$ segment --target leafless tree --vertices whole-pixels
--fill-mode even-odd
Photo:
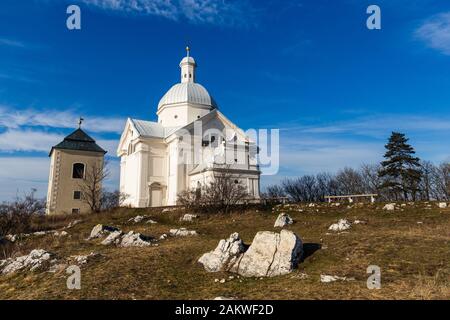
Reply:
[[[233,173],[229,168],[224,168],[226,169],[215,171],[213,180],[210,183],[203,185],[198,189],[191,189],[181,193],[178,196],[178,203],[195,209],[212,212],[213,211],[227,214],[232,207],[243,202],[248,197],[248,193],[239,176]]]
[[[31,227],[31,220],[34,215],[39,215],[44,214],[45,208],[45,201],[41,199],[36,199],[35,196],[36,189],[32,189],[31,192],[23,197],[18,197],[13,201],[0,204],[0,238],[12,233],[16,234],[29,232]]]
[[[112,192],[105,190],[104,189],[102,193],[101,206],[101,210],[110,210],[122,206],[124,202],[124,201],[130,196],[117,190]]]
[[[81,198],[83,202],[87,204],[90,208],[92,212],[100,212],[102,208],[103,192],[102,186],[104,181],[109,175],[108,163],[99,160],[90,165],[86,166],[85,178],[79,183],[81,194]]]
[[[271,185],[266,187],[266,191],[264,195],[264,197],[271,199],[281,198],[286,196],[286,194],[284,190],[281,186],[277,185]]]

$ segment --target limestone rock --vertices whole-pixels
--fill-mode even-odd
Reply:
[[[198,261],[198,262],[202,264],[206,270],[210,272],[227,271],[233,264],[244,252],[246,248],[238,233],[232,233],[228,239],[224,239],[220,240],[218,245],[213,251],[203,254]]]
[[[99,255],[100,254],[92,252],[88,255],[79,255],[71,256],[70,259],[71,260],[78,264],[85,264],[89,261],[88,260]]]
[[[43,267],[47,263],[49,263],[51,258],[52,254],[42,249],[34,249],[27,255],[15,258],[16,259],[8,259],[0,261],[0,266],[2,269],[2,274],[8,274],[16,272],[20,270],[27,269],[31,271],[37,270]]]
[[[275,222],[274,227],[280,227],[282,228],[286,226],[287,225],[293,224],[294,221],[293,220],[288,214],[284,213],[280,213],[280,214],[277,218]]]
[[[331,225],[330,226],[328,229],[328,230],[335,231],[343,231],[347,230],[351,228],[351,225],[349,221],[345,219],[340,219],[338,222]]]
[[[326,275],[320,275],[320,281],[323,283],[328,283],[338,281],[338,280],[343,281],[351,281],[355,280],[354,278],[350,278],[338,276]]]
[[[199,218],[199,216],[194,214],[184,214],[180,219],[180,221],[187,222],[191,222],[195,219]]]
[[[448,208],[447,207],[447,203],[445,202],[440,202],[439,204],[438,202],[438,207],[442,209]]]
[[[117,231],[119,231],[119,229],[114,227],[98,224],[92,230],[88,239],[89,240],[102,237],[106,234],[109,233]]]
[[[173,236],[184,236],[197,235],[197,232],[193,230],[188,230],[185,228],[181,228],[177,229],[172,229],[168,232]]]
[[[386,204],[383,208],[383,210],[391,211],[395,210],[395,205],[397,204],[393,203],[388,203],[390,204]]]
[[[282,230],[279,234],[274,232],[262,231],[257,233],[252,243],[246,252],[234,264],[230,270],[246,277],[271,277],[290,273],[297,265],[302,255],[303,247],[301,239],[291,231],[287,230]]]
[[[122,231],[118,230],[120,231],[115,231],[109,234],[101,243],[102,245],[119,244],[121,239],[120,239],[123,234]]]
[[[134,231],[130,231],[129,233],[125,234],[122,238],[120,245],[122,247],[141,247],[148,246],[152,245],[151,240],[152,240],[150,237],[144,236],[139,233],[135,233]]]
[[[141,216],[139,215],[133,218],[131,218],[127,221],[130,222],[139,223],[143,221],[146,217],[147,216]]]

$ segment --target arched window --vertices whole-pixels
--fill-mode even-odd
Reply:
[[[74,166],[73,167],[72,178],[77,179],[83,179],[85,175],[85,165],[82,163],[76,163],[72,165]]]

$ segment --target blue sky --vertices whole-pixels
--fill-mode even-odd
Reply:
[[[280,128],[281,158],[279,175],[263,177],[263,185],[278,181],[284,177],[325,171],[381,161],[384,144],[392,129],[406,133],[420,157],[439,163],[450,159],[450,2],[436,0],[382,0],[374,1],[350,0],[333,1],[191,0],[86,0],[82,1],[40,0],[21,1],[3,0],[0,5],[0,200],[7,200],[34,187],[42,197],[46,193],[49,161],[47,152],[76,126],[76,119],[81,115],[86,119],[85,128],[110,153],[112,175],[107,185],[111,188],[118,187],[118,161],[113,154],[126,117],[155,120],[157,103],[162,96],[179,78],[178,63],[185,53],[184,48],[188,43],[199,66],[197,78],[215,98],[224,114],[242,128]],[[66,27],[66,9],[69,4],[80,5],[82,17],[82,30],[70,32]],[[371,3],[381,6],[382,30],[366,29],[366,9]]]

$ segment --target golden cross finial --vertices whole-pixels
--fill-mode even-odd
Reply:
[[[191,56],[190,55],[190,48],[188,45],[186,48],[187,53],[187,57]]]

